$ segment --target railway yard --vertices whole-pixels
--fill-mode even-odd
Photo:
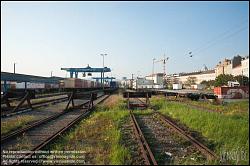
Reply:
[[[249,2],[237,1],[206,2],[142,1],[138,2],[116,1],[99,2],[69,1],[49,2],[1,1],[1,70],[1,165],[249,165]]]
[[[215,164],[246,164],[250,161],[248,155],[249,147],[248,143],[249,103],[245,101],[223,104],[201,100],[192,100],[196,96],[176,96],[172,93],[165,93],[154,91],[137,91],[110,87],[103,89],[76,90],[46,93],[41,93],[29,91],[12,91],[2,96],[1,111],[1,164],[66,164],[109,164],[144,165]]]

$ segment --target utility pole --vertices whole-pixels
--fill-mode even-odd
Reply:
[[[244,80],[243,73],[243,69],[242,71],[242,84],[244,87]]]
[[[133,81],[134,83],[133,79],[134,81],[133,76],[135,74],[132,74],[131,85],[131,89],[133,89]]]
[[[14,75],[15,73],[15,65],[18,64],[14,62]]]
[[[153,60],[153,65],[152,72],[152,76],[153,78],[154,70],[154,64],[156,59],[154,57]]]
[[[104,90],[104,56],[107,56],[107,54],[101,54],[99,55],[103,56],[103,71],[101,75],[101,82]]]

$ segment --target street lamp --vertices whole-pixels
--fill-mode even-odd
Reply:
[[[101,81],[102,85],[103,83],[103,88],[104,90],[104,57],[108,55],[106,54],[100,54],[103,58],[103,73],[101,74],[101,78],[103,77],[103,79],[101,79]]]

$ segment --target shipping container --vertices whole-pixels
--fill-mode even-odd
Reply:
[[[64,84],[62,85],[66,88],[84,88],[85,84],[85,80],[76,78],[66,78],[68,79],[64,79]]]
[[[88,85],[87,80],[82,80],[82,88],[87,88]]]
[[[239,87],[215,87],[214,89],[214,93],[219,97],[217,98],[230,99],[234,99],[249,98],[249,87],[247,86],[241,86]]]
[[[16,89],[24,89],[25,87],[25,83],[23,82],[19,83],[16,83]]]
[[[45,88],[45,84],[43,83],[35,83],[27,82],[26,84],[26,88],[29,89],[41,89]],[[25,89],[25,82],[19,82],[21,83],[16,83],[16,89]]]
[[[86,84],[85,88],[90,88],[91,86],[91,81],[90,80],[86,80]]]
[[[44,89],[45,87],[45,83],[35,83],[27,82],[27,89]]]
[[[51,84],[47,83],[45,83],[45,87],[46,89],[50,89],[51,88]]]
[[[64,88],[75,88],[75,83],[74,79],[65,79],[64,82]]]
[[[59,84],[51,84],[51,88],[59,88]]]

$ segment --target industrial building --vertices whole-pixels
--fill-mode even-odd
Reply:
[[[191,77],[194,79],[196,84],[200,84],[203,81],[215,80],[216,77],[215,70],[207,70],[205,71],[201,71],[189,73],[181,73],[175,78],[177,79],[179,83],[185,84],[188,78]]]
[[[122,79],[121,83],[121,87],[123,88],[140,89],[159,89],[163,88],[163,78],[164,74],[162,73],[157,73],[144,77],[138,77],[134,79],[125,79],[127,78]]]
[[[148,76],[145,77],[146,80],[153,80],[154,85],[155,84],[162,85],[163,83],[163,81],[164,73],[155,73],[157,74],[152,74]]]

